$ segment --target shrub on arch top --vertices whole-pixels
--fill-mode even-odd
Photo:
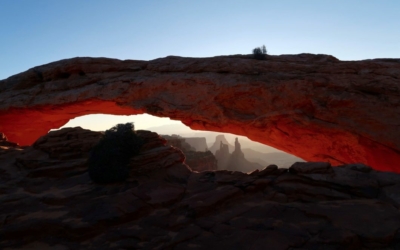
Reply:
[[[258,60],[265,60],[266,58],[267,51],[265,45],[261,46],[263,47],[257,47],[253,49],[253,57]]]
[[[94,182],[106,184],[107,183],[121,182],[127,179],[129,175],[129,170],[128,165],[131,158],[139,153],[139,151],[143,143],[142,139],[137,136],[135,132],[133,123],[127,123],[125,124],[119,124],[106,131],[104,135],[97,145],[94,146],[88,160],[88,172],[90,177]]]

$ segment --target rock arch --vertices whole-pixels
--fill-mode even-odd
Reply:
[[[254,60],[245,55],[198,58],[166,57],[150,61],[122,60],[102,58],[73,58],[42,65],[0,81],[0,132],[4,132],[10,140],[27,146],[52,128],[58,128],[73,118],[81,115],[98,113],[127,115],[144,113],[179,120],[193,129],[226,132],[247,136],[251,139],[274,147],[310,161],[329,161],[334,164],[361,162],[369,165],[376,169],[400,172],[400,60],[394,59],[382,59],[359,61],[340,61],[331,56],[323,55],[300,54],[296,55],[269,56],[265,61]]]

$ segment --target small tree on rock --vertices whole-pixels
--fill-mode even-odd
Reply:
[[[266,58],[267,51],[265,45],[261,46],[263,47],[257,47],[253,49],[253,57],[258,60],[265,60]]]
[[[263,45],[261,49],[262,49],[262,54],[265,54],[263,55],[267,54],[267,51],[265,45]]]
[[[142,139],[137,136],[135,132],[133,123],[128,123],[124,124],[119,124],[106,131],[103,137],[93,149],[88,160],[88,170],[90,178],[95,182],[104,184],[109,183],[125,181],[129,176],[129,170],[128,165],[131,158],[139,153],[139,151],[143,143]]]

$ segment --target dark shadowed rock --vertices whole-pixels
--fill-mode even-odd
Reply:
[[[328,173],[332,172],[332,168],[330,163],[328,162],[295,162],[289,169],[290,172],[302,174],[321,173]]]
[[[139,154],[130,160],[130,176],[127,181],[115,184],[94,184],[88,176],[86,162],[91,148],[101,138],[101,133],[77,128],[69,128],[51,132],[37,141],[33,146],[15,149],[11,147],[2,149],[7,152],[0,155],[0,249],[7,249],[320,249],[400,249],[400,174],[378,172],[363,165],[351,164],[332,168],[329,163],[316,162],[296,163],[289,169],[279,169],[275,164],[248,174],[236,171],[212,171],[194,172],[185,164],[182,151],[167,145],[166,141],[155,133],[148,131],[136,131],[145,142]]]

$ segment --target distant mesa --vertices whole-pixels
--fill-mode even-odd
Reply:
[[[197,142],[201,142],[199,149],[202,149],[207,138],[202,137],[198,137],[194,140],[177,134],[172,135],[162,135],[163,138],[167,140],[167,144],[173,146],[182,150],[186,157],[185,161],[194,171],[217,170],[225,170],[246,172],[250,172],[258,169],[262,169],[269,165],[273,164],[286,169],[296,162],[303,162],[304,160],[283,152],[261,152],[248,148],[243,148],[237,137],[235,140],[233,147],[223,134],[217,135],[214,142],[208,151],[203,150],[198,150],[195,146]],[[214,153],[212,150],[216,144],[220,146]],[[230,148],[231,145],[232,150]]]
[[[194,171],[199,171],[197,172],[206,171],[211,171],[218,170],[217,160],[213,154],[210,151],[206,150],[206,142],[205,138],[195,138],[195,140],[188,140],[192,143],[188,143],[187,138],[184,138],[178,135],[161,135],[167,141],[167,145],[172,146],[181,150],[185,156],[185,163]],[[197,148],[192,146],[193,144],[198,145],[200,149],[202,148],[203,150],[197,150]],[[188,139],[193,139],[192,137]]]
[[[23,146],[30,145],[51,129],[59,128],[73,118],[89,114],[112,114],[121,115],[148,114],[178,120],[193,129],[228,133],[245,136],[254,141],[262,143],[309,161],[327,161],[335,166],[350,163],[362,163],[379,170],[400,172],[400,135],[399,131],[400,111],[400,59],[380,59],[357,61],[341,61],[329,55],[300,54],[292,55],[268,56],[268,60],[254,60],[251,55],[220,56],[209,58],[188,58],[173,56],[148,61],[82,57],[62,60],[33,68],[0,81],[0,131],[6,135],[9,141],[16,142]]]
[[[242,147],[242,143],[239,143],[238,137],[235,140],[235,147],[226,139],[225,135],[221,134],[216,136],[215,141],[210,148],[210,151],[214,152],[214,154],[218,161],[218,169],[224,169],[238,171],[248,172],[257,169],[261,169],[266,166],[274,164],[282,168],[289,168],[293,163],[298,162],[304,162],[304,160],[284,152],[267,152],[262,150],[262,148],[255,150],[251,148],[251,144],[246,147]],[[214,150],[218,144],[218,148],[214,151]]]
[[[216,150],[215,155],[218,162],[218,168],[222,170],[222,169],[226,169],[231,155],[230,152],[228,145],[223,143],[224,142],[220,141],[220,148]]]
[[[196,151],[207,151],[208,149],[207,145],[206,138],[202,137],[185,137],[185,142],[192,146]]]
[[[196,151],[196,147],[195,149],[193,146],[186,142],[186,138],[183,138],[182,136],[175,134],[171,135],[160,135],[167,141],[167,145],[173,146],[178,148],[182,150],[182,152],[191,151]]]
[[[226,145],[227,149],[223,149],[226,150],[229,152],[231,152],[233,151],[235,147],[227,141],[227,140],[224,135],[221,134],[216,136],[215,141],[211,147],[210,146],[209,150],[214,153],[218,152],[216,151],[221,149],[222,145]]]
[[[223,143],[223,139],[217,138],[217,140],[220,139],[220,148],[216,151],[215,156],[218,161],[218,169],[221,170],[238,171],[245,172],[249,172],[253,171],[257,169],[262,169],[266,167],[261,165],[257,163],[251,162],[246,159],[244,154],[241,149],[241,146],[237,137],[235,140],[235,145],[234,149],[232,153],[229,152],[229,146]]]

